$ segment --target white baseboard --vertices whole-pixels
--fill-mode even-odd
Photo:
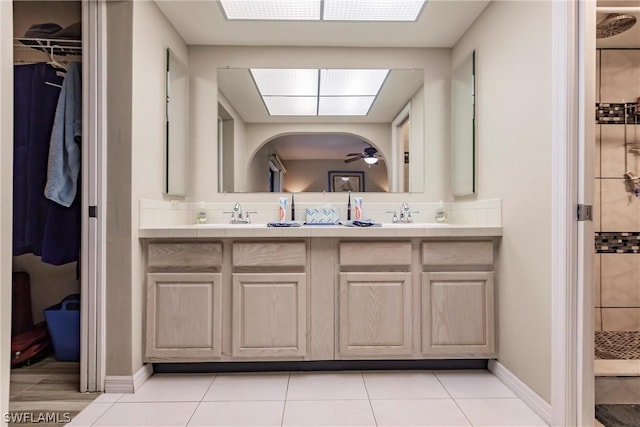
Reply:
[[[131,394],[138,390],[153,374],[153,369],[151,364],[145,364],[132,376],[123,376],[107,375],[105,381],[105,393],[122,393]]]
[[[495,360],[489,360],[488,365],[488,369],[524,402],[528,406],[549,425],[551,425],[552,415],[551,405],[543,399],[503,365],[499,362]]]

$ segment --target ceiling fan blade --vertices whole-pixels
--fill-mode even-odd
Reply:
[[[350,163],[356,161],[360,159],[360,157],[352,157],[352,158],[344,160],[345,163]]]
[[[360,156],[363,154],[361,153],[350,153],[346,155],[347,157],[352,156]]]

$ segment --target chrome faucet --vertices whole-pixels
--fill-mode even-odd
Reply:
[[[393,223],[412,223],[413,221],[411,214],[413,214],[412,213],[407,202],[402,202],[400,210],[400,215],[398,216],[395,211],[392,220]],[[417,212],[418,211],[413,211],[413,212]]]
[[[231,213],[230,224],[250,224],[251,222],[248,211],[243,212],[242,208],[239,202],[235,202],[234,206],[232,211],[225,211],[224,213]]]

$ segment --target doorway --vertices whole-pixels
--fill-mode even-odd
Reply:
[[[101,391],[104,387],[104,255],[105,233],[104,174],[106,167],[104,163],[104,109],[99,105],[105,98],[104,77],[106,16],[103,2],[13,2],[3,8],[2,22],[5,28],[13,28],[13,55],[15,67],[31,64],[58,65],[59,69],[51,75],[47,85],[54,89],[64,81],[70,63],[81,60],[82,99],[80,103],[82,118],[80,165],[75,197],[72,203],[89,205],[90,209],[78,209],[79,241],[74,243],[77,248],[75,259],[60,256],[48,265],[42,262],[41,250],[13,250],[12,271],[27,271],[34,297],[27,306],[31,308],[32,322],[43,320],[43,308],[52,307],[71,294],[81,294],[80,308],[80,355],[74,347],[72,358],[67,354],[60,356],[74,361],[57,361],[55,351],[39,363],[35,363],[41,356],[28,361],[31,366],[20,370],[22,380],[16,375],[7,375],[17,380],[9,393],[12,401],[11,411],[27,409],[35,394],[34,384],[23,385],[43,378],[42,372],[59,371],[42,383],[49,388],[59,385],[68,392]],[[10,307],[4,297],[11,294],[11,283],[3,284],[3,309]],[[3,159],[3,177],[11,176],[10,163]],[[3,222],[3,234],[10,240],[11,226]],[[9,337],[10,322],[3,322],[3,336]],[[13,85],[4,80],[2,89],[13,92]],[[3,48],[9,50],[8,33],[3,35]],[[77,403],[65,406],[72,413],[80,409]],[[7,260],[3,258],[4,277],[9,277]],[[49,43],[52,29],[59,38]],[[6,142],[12,139],[9,133],[3,133]],[[13,249],[8,245],[3,248],[7,254]],[[11,310],[7,310],[7,319],[11,318]],[[57,76],[62,82],[52,81]],[[19,196],[22,191],[13,191]],[[24,98],[16,96],[18,102]]]

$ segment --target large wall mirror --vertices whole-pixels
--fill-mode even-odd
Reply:
[[[476,76],[476,54],[474,50],[453,70],[452,83],[452,190],[454,196],[468,196],[476,194],[477,189],[476,152],[476,99],[476,86],[475,82]]]
[[[179,60],[171,50],[167,48],[166,89],[166,133],[165,156],[165,192],[170,195],[187,196],[188,149],[189,133],[188,129],[189,123],[188,95],[189,89],[188,81],[189,79],[187,67]]]
[[[369,192],[407,191],[423,192],[424,124],[424,70],[395,69],[387,70],[295,69],[261,69],[227,68],[218,70],[218,134],[219,192],[312,192],[333,191],[328,177],[338,172],[363,174],[363,190]]]

